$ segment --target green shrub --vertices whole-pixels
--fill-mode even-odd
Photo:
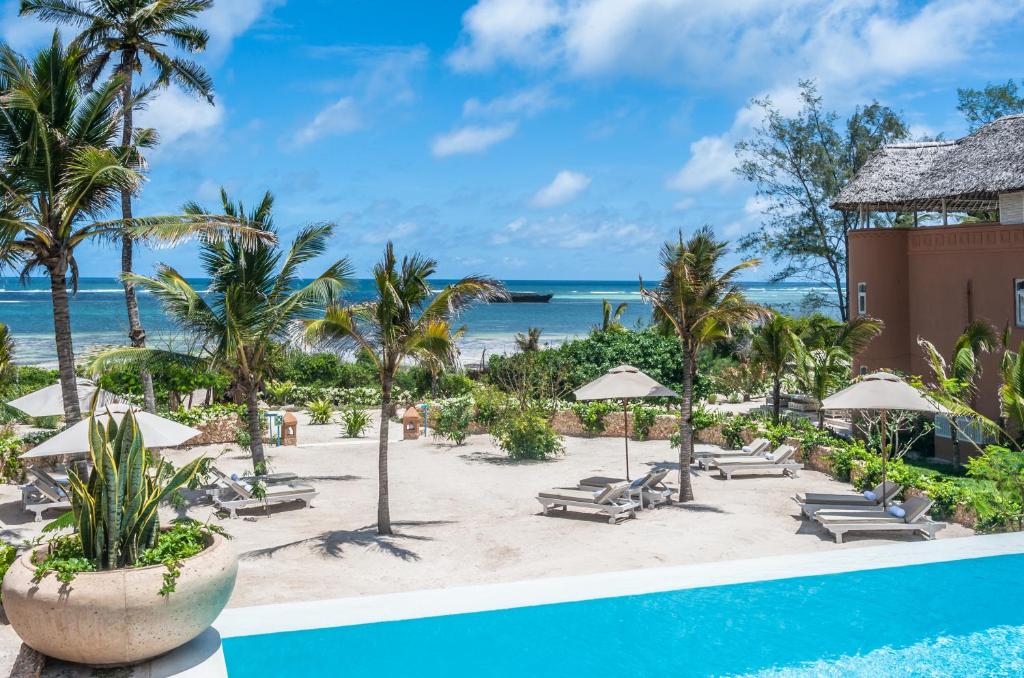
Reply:
[[[536,411],[528,411],[523,413],[519,413],[502,420],[492,430],[497,446],[508,454],[511,459],[520,460],[543,460],[564,450],[561,438],[553,429],[548,418],[544,413]]]
[[[604,401],[583,401],[573,403],[571,409],[579,419],[585,431],[592,434],[599,434],[605,430],[604,418],[607,414],[616,410],[616,406],[612,403]]]
[[[347,362],[337,355],[329,353],[306,353],[299,351],[288,351],[284,357],[283,361],[276,373],[278,379],[315,387],[336,388],[371,387],[379,385],[376,371],[372,364],[364,361]]]
[[[164,413],[162,416],[187,426],[196,427],[211,421],[227,418],[238,417],[244,420],[247,415],[248,409],[245,404],[216,403],[212,405],[195,407],[188,409],[182,407],[172,411]]]
[[[20,482],[24,472],[22,463],[19,457],[23,449],[24,441],[18,436],[13,427],[0,426],[0,482],[7,483]]]
[[[458,445],[462,445],[467,437],[473,414],[473,403],[469,397],[448,399],[432,406],[437,412],[433,427],[435,435],[451,441]]]
[[[651,428],[655,422],[657,416],[661,411],[660,409],[642,405],[634,405],[631,412],[633,421],[634,435],[635,439],[640,440],[646,440]]]
[[[449,398],[454,398],[471,394],[475,386],[475,382],[464,374],[454,373],[444,373],[438,378],[437,385],[438,392],[441,396]]]
[[[3,579],[10,567],[18,557],[18,551],[16,547],[5,543],[0,543],[0,582]],[[2,597],[0,597],[0,603],[2,603]]]
[[[334,414],[334,406],[330,400],[325,398],[315,400],[307,403],[307,407],[310,417],[310,423],[314,425],[322,425],[329,424],[333,418]]]
[[[361,436],[369,427],[371,423],[371,416],[366,412],[356,407],[349,407],[341,412],[342,431],[345,436],[351,438],[356,438]]]
[[[263,390],[265,398],[269,404],[277,406],[287,404],[287,398],[295,387],[295,383],[288,381],[269,381],[264,384]]]
[[[509,409],[510,400],[509,396],[495,387],[477,384],[472,394],[473,402],[473,421],[489,430],[499,421],[503,418],[505,413]]]
[[[692,409],[691,424],[695,433],[724,423],[728,418],[726,415],[716,410],[711,410],[707,408],[701,403]]]

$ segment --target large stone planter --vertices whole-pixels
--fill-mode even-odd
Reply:
[[[9,569],[2,586],[3,607],[13,627],[25,644],[45,655],[68,661],[99,666],[129,665],[161,655],[188,642],[207,629],[225,606],[233,589],[237,573],[237,555],[222,536],[212,535],[210,545],[202,552],[183,562],[175,591],[167,596],[158,595],[166,569],[163,565],[78,574],[70,584],[61,584],[51,572],[37,584],[32,582],[34,574],[33,558],[40,548],[22,555]]]

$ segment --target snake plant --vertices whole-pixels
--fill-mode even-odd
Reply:
[[[174,492],[190,482],[202,462],[201,457],[175,470],[165,460],[155,461],[145,448],[142,435],[132,412],[127,412],[119,424],[110,416],[105,426],[92,417],[89,422],[90,455],[93,467],[86,481],[73,471],[69,475],[72,508],[75,526],[80,538],[84,555],[101,570],[134,566],[143,551],[155,545],[160,529],[158,509]]]

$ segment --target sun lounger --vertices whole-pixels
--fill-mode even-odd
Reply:
[[[626,494],[628,498],[638,497],[641,510],[645,507],[649,508],[664,503],[671,503],[671,497],[674,491],[662,482],[670,472],[670,468],[652,470],[642,477],[633,480]],[[629,482],[624,479],[596,476],[583,479],[579,482],[579,488],[591,491],[603,488],[610,484]]]
[[[560,507],[566,511],[568,507],[594,509],[609,516],[609,523],[615,524],[621,516],[635,517],[635,512],[638,507],[638,503],[625,497],[629,487],[628,481],[606,485],[604,488],[593,491],[574,488],[556,488],[538,493],[537,499],[543,507],[543,514],[548,516],[548,511],[554,507]]]
[[[804,515],[811,517],[818,511],[824,509],[853,510],[859,509],[882,508],[884,499],[885,505],[889,505],[902,490],[902,486],[886,480],[885,487],[885,494],[883,498],[883,484],[879,483],[872,491],[875,495],[875,499],[868,499],[862,494],[834,494],[808,493],[804,495],[796,495],[795,499],[802,504],[801,510]]]
[[[237,518],[236,510],[241,509],[298,501],[302,501],[307,508],[311,508],[312,501],[319,493],[311,486],[295,482],[288,482],[264,485],[263,496],[257,496],[254,485],[233,480],[229,477],[223,477],[229,491],[225,495],[213,497],[215,505],[222,509],[227,510],[231,518]]]
[[[50,475],[41,469],[30,467],[26,469],[27,474],[33,477],[33,482],[22,487],[22,502],[25,510],[35,513],[35,523],[41,521],[43,512],[49,509],[70,509],[71,505],[67,486],[62,485]]]
[[[253,485],[257,482],[261,482],[266,486],[292,482],[298,480],[298,475],[291,472],[285,472],[262,475],[250,475],[233,478],[215,466],[210,466],[209,471],[217,479],[211,485],[204,487],[206,493],[212,496],[217,496],[230,489],[227,481],[233,480],[243,485]]]
[[[900,505],[905,514],[901,519],[879,508],[865,509],[858,511],[843,511],[824,509],[817,512],[814,517],[827,530],[834,535],[835,543],[842,543],[846,532],[908,532],[920,533],[928,539],[934,539],[937,531],[946,527],[945,523],[932,521],[926,513],[934,503],[930,498],[917,496],[907,500]]]
[[[725,450],[718,452],[695,455],[695,462],[702,470],[708,470],[723,460],[727,461],[732,459],[757,457],[761,455],[766,451],[770,444],[769,440],[765,438],[756,438],[749,444],[744,446],[739,450]]]
[[[773,452],[770,458],[741,458],[718,462],[717,466],[722,477],[732,480],[732,475],[738,471],[765,471],[782,470],[783,474],[795,477],[803,465],[790,460],[795,452],[795,448],[788,445],[782,445]]]

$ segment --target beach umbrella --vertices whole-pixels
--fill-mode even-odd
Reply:
[[[6,404],[33,417],[62,416],[64,412],[61,384],[57,383],[43,388],[18,398]],[[90,380],[80,378],[76,380],[80,410],[85,414],[115,403],[123,403],[122,399],[111,393],[99,388]]]
[[[928,413],[943,413],[949,411],[894,374],[883,372],[877,372],[865,376],[852,385],[823,400],[821,405],[823,410],[868,410],[880,412],[883,484],[886,479],[886,469],[888,456],[886,442],[886,416],[889,411],[910,411]],[[883,492],[883,508],[886,508],[886,499]]]
[[[654,397],[678,397],[677,393],[659,383],[635,367],[628,365],[621,365],[612,369],[597,379],[577,389],[574,394],[577,401],[601,400],[622,400],[624,417],[624,433],[626,472],[626,479],[630,480],[629,467],[628,430],[628,408],[630,400]]]
[[[105,425],[112,416],[116,422],[120,422],[127,411],[132,411],[146,447],[152,449],[181,445],[202,432],[198,430],[144,411],[135,410],[126,404],[114,403],[95,415],[98,424]],[[21,455],[21,459],[28,460],[50,457],[72,457],[89,453],[89,419],[85,419],[60,432],[38,446]]]

